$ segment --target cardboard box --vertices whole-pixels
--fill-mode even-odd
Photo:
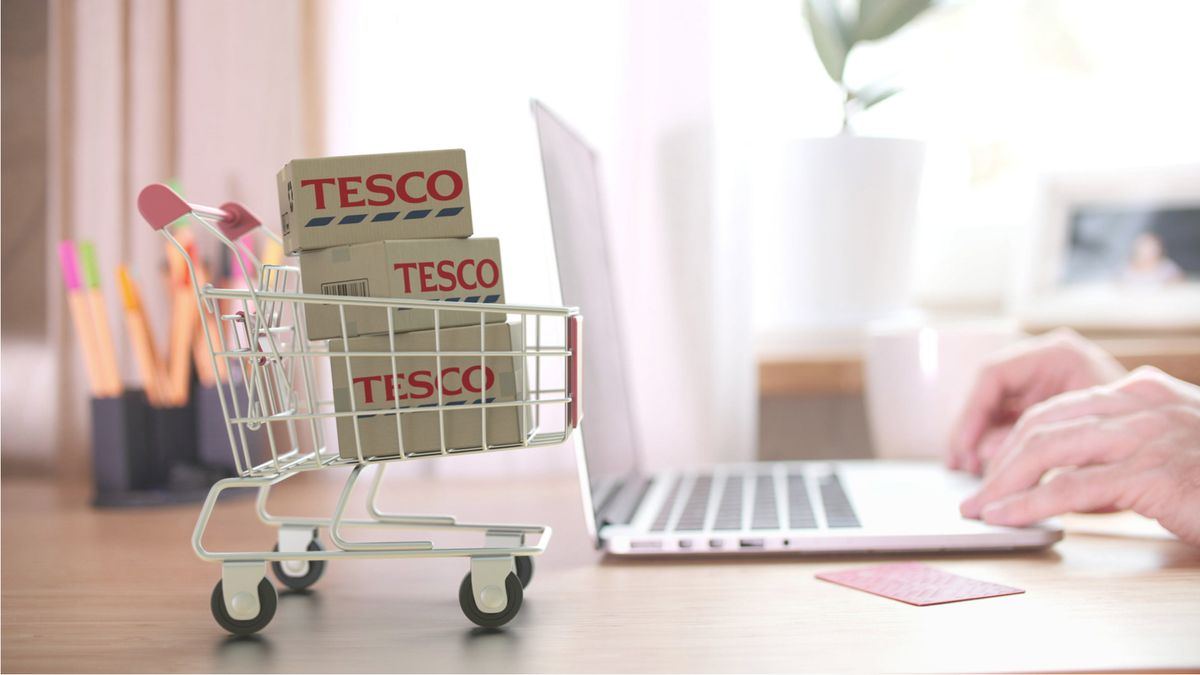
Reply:
[[[504,296],[499,241],[494,238],[472,238],[374,242],[301,253],[300,259],[302,287],[304,293],[361,297],[404,298],[447,301],[450,310],[471,303],[504,303]],[[343,336],[338,306],[309,304],[305,311],[309,340],[318,340]],[[388,332],[387,310],[381,308],[345,307],[347,337]],[[393,329],[396,333],[434,329],[433,310],[400,309],[393,312]],[[480,319],[477,311],[439,311],[441,327],[477,325]],[[488,313],[485,320],[490,323],[502,323],[506,317],[500,313]]]
[[[470,237],[473,231],[465,155],[462,149],[418,152],[302,159],[290,161],[276,176],[284,247],[289,254],[341,245],[383,240]]]
[[[527,389],[523,357],[503,356],[487,357],[481,372],[479,355],[455,356],[445,354],[454,351],[480,351],[480,329],[475,326],[440,330],[442,378],[433,377],[438,365],[435,356],[396,356],[394,370],[390,356],[353,356],[360,352],[390,352],[389,335],[361,337],[349,340],[349,351],[343,350],[342,339],[329,341],[334,403],[337,412],[350,412],[352,395],[356,412],[374,412],[357,418],[358,434],[364,458],[398,455],[400,446],[396,418],[400,418],[405,453],[439,453],[442,445],[438,411],[420,411],[421,407],[437,406],[439,381],[444,405],[524,400]],[[488,446],[497,447],[520,445],[531,431],[530,414],[527,405],[486,409]],[[472,449],[481,447],[482,417],[480,409],[442,411],[447,449]],[[514,345],[521,349],[523,338],[519,322],[486,326],[484,351],[512,351]],[[435,347],[434,330],[394,335],[394,351],[433,351]],[[339,417],[336,424],[341,458],[358,458],[354,417]],[[345,353],[351,354],[348,379]],[[410,412],[396,412],[397,407]]]

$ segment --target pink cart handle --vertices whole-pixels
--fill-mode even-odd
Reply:
[[[568,389],[571,395],[571,401],[568,406],[568,417],[571,428],[576,428],[583,417],[583,317],[579,315],[573,315],[568,318],[568,328],[567,341],[570,352],[568,368]]]
[[[218,226],[222,233],[231,240],[235,240],[261,225],[261,221],[242,205],[235,202],[227,202],[218,209],[189,203],[168,186],[161,184],[150,184],[141,191],[138,197],[138,210],[154,230],[161,230],[182,217],[192,213],[208,216],[218,220]]]

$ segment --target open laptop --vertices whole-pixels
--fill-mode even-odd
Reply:
[[[717,465],[706,471],[667,471],[649,475],[640,470],[638,439],[631,424],[630,391],[608,256],[607,229],[601,201],[595,151],[540,102],[532,102],[539,137],[563,302],[581,308],[588,331],[583,380],[587,383],[587,418],[581,425],[580,471],[586,516],[598,544],[612,554],[652,555],[713,553],[918,551],[1041,548],[1060,540],[1062,531],[1050,523],[1022,529],[995,527],[960,517],[957,504],[972,491],[975,480],[931,463],[867,461],[775,462]]]

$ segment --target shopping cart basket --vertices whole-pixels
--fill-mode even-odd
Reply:
[[[265,577],[268,562],[279,581],[290,589],[306,589],[320,579],[327,561],[349,558],[466,557],[471,564],[458,592],[461,609],[479,626],[498,627],[518,614],[533,569],[531,557],[544,553],[552,532],[549,526],[457,522],[452,516],[401,515],[380,510],[377,500],[387,462],[565,443],[580,420],[581,316],[570,308],[444,302],[307,294],[300,292],[298,267],[266,264],[236,241],[261,223],[241,204],[227,203],[218,208],[189,204],[167,186],[153,183],[140,191],[138,211],[186,260],[215,372],[221,373],[217,387],[237,475],[215,482],[206,498],[193,535],[193,548],[202,559],[222,562],[222,575],[212,594],[211,607],[216,621],[231,633],[247,636],[269,624],[278,606],[275,586]],[[486,383],[487,363],[511,365],[513,388],[506,397],[480,395],[477,400],[446,400],[444,383],[436,384],[436,401],[410,406],[396,388],[387,394],[388,407],[360,410],[353,395],[336,402],[328,398],[331,363],[348,383],[369,359],[389,361],[395,374],[397,363],[424,359],[444,378],[443,363],[479,363],[479,380]],[[334,307],[345,331],[347,311],[386,313],[391,328],[397,311],[431,311],[434,325],[431,349],[399,351],[394,330],[384,337],[388,350],[354,351],[345,337],[326,343],[307,340],[305,313],[317,306]],[[217,552],[204,547],[204,534],[219,495],[231,488],[257,488],[257,518],[279,530],[274,550]],[[301,472],[346,467],[349,473],[330,518],[281,516],[267,511],[270,488]],[[193,262],[173,230],[190,219],[230,249],[250,288],[242,290],[202,285]],[[441,547],[426,539],[365,541],[346,536],[350,528],[401,528],[407,530],[448,530],[482,534],[482,545]],[[479,332],[478,350],[443,346],[444,323],[462,324],[465,315]],[[375,469],[366,492],[367,518],[346,518],[347,504],[364,469]],[[492,445],[488,429],[506,411],[521,418],[518,436]],[[515,329],[503,349],[492,349],[484,333],[498,314]],[[396,447],[383,452],[365,442],[368,424],[378,438],[380,427],[395,430]],[[479,429],[475,443],[460,448],[447,440],[465,418]],[[434,447],[404,447],[419,419],[423,415],[426,440],[436,428]],[[326,447],[327,426],[336,426],[343,441],[340,452]],[[335,550],[324,550],[317,536],[324,527]],[[386,387],[397,387],[398,377],[386,376]]]

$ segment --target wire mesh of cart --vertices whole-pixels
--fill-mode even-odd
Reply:
[[[222,574],[211,596],[211,610],[219,625],[238,636],[255,633],[271,622],[277,607],[277,590],[267,577],[268,564],[281,584],[295,591],[310,588],[322,575],[327,561],[346,558],[466,557],[471,565],[459,588],[460,607],[470,620],[483,627],[503,626],[517,615],[533,572],[532,557],[544,552],[552,534],[550,526],[459,522],[452,516],[408,515],[383,511],[378,502],[385,469],[391,462],[563,444],[581,420],[581,316],[572,308],[395,299],[301,293],[298,267],[266,264],[237,240],[261,224],[244,206],[230,201],[217,208],[188,203],[168,187],[152,183],[138,194],[138,211],[186,260],[214,371],[219,374],[217,389],[237,475],[215,482],[205,500],[192,538],[196,554],[205,560],[222,562]],[[213,551],[204,545],[205,533],[219,495],[232,488],[255,488],[257,518],[279,531],[273,551]],[[273,514],[266,509],[271,487],[297,474],[343,466],[349,473],[330,517],[296,517]],[[174,230],[187,221],[198,225],[228,248],[248,284],[244,290],[206,285]],[[474,545],[437,546],[431,539],[366,540],[349,532],[382,529],[467,534]],[[342,337],[322,342],[308,339],[306,315],[314,311],[338,318]],[[348,318],[386,314],[387,334],[347,339]],[[431,332],[395,334],[395,316],[423,311],[433,318]],[[346,517],[359,478],[368,469],[374,470],[365,490],[367,518]],[[323,527],[334,547],[326,551],[318,537]],[[340,438],[338,450],[325,444],[329,436]],[[279,244],[279,236],[263,228]]]

